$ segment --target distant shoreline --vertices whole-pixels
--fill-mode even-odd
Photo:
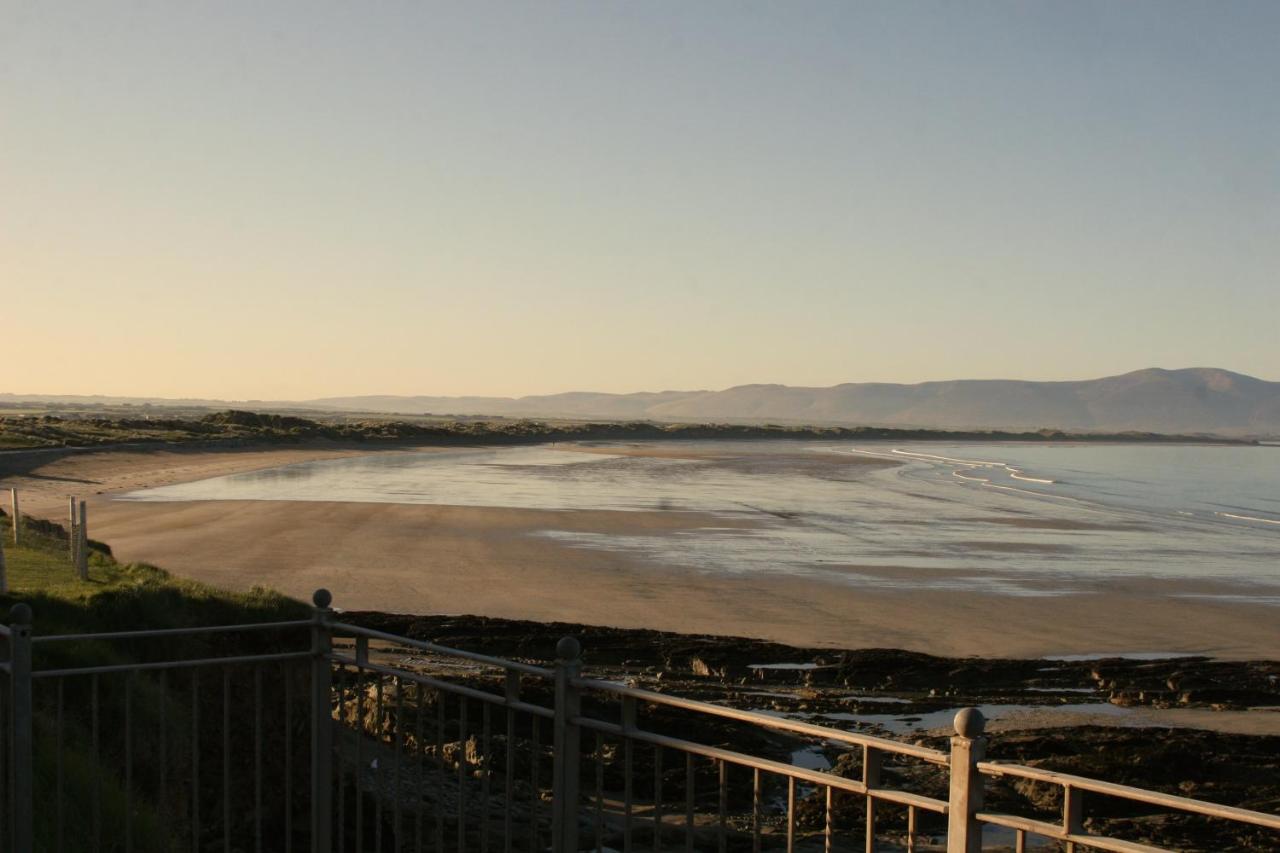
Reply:
[[[872,427],[751,425],[720,423],[692,424],[612,421],[566,422],[523,420],[453,420],[413,421],[384,419],[323,421],[287,416],[230,410],[195,418],[65,418],[55,415],[0,416],[0,455],[21,452],[201,447],[207,449],[250,449],[256,446],[301,446],[318,441],[365,446],[494,446],[569,441],[783,440],[1102,443],[1138,443],[1259,446],[1260,440],[1198,435],[1141,432],[1079,433],[1048,429],[1038,431],[909,429]]]

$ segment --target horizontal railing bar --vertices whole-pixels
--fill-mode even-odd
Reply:
[[[347,623],[336,622],[331,625],[334,632],[385,640],[400,645],[463,659],[497,668],[516,671],[549,679],[555,675],[552,670],[537,666],[439,645],[426,641],[416,640]]]
[[[286,621],[215,626],[110,632],[37,636],[32,637],[32,643],[41,643],[86,640],[107,640],[137,638],[149,638],[184,635],[259,631],[279,629],[308,627],[313,624],[312,620],[291,620]]]
[[[900,805],[911,806],[944,815],[948,813],[948,803],[927,796],[899,790],[874,787],[867,790],[866,793],[871,799],[882,800]]]
[[[977,765],[979,772],[994,776],[1011,776],[1066,786],[1081,790],[1207,816],[1228,819],[1274,829],[1280,829],[1280,816],[1123,785],[1021,765],[998,762],[981,762]]]
[[[451,693],[551,719],[555,716],[555,710],[517,700],[513,701],[509,700],[504,695],[492,693],[438,679],[409,670],[405,670],[365,661],[361,662],[354,658],[332,653],[327,658],[333,662],[352,666],[357,668],[389,675]]]
[[[11,635],[10,628],[6,625],[0,623],[0,636],[7,637]]]
[[[577,687],[602,691],[643,701],[751,723],[759,726],[792,732],[844,743],[870,747],[882,751],[919,758],[933,764],[946,765],[949,761],[948,755],[941,751],[878,737],[853,733],[802,722],[794,721],[641,689],[601,680],[579,678],[571,682]]]
[[[1118,853],[1170,853],[1169,849],[1108,837],[1066,832],[1060,824],[1046,822],[1014,815],[981,812],[974,815],[975,819],[981,822],[1027,832],[1056,840],[1064,840],[1092,848]]]
[[[867,788],[859,781],[825,774],[769,759],[761,758],[718,747],[714,747],[639,729],[626,729],[620,725],[590,718],[573,718],[573,723],[583,728],[594,730],[620,737],[724,761],[728,763],[757,769],[822,785],[831,785],[851,793],[864,794]]]
[[[138,663],[33,671],[32,678],[45,678],[134,671],[184,668],[214,665],[226,665],[248,663],[263,663],[310,658],[313,653],[309,651],[260,655],[248,655],[186,660]]]
[[[575,717],[570,722],[581,727],[624,738],[724,761],[730,764],[757,769],[787,777],[899,804],[910,805],[943,815],[948,812],[948,803],[923,796],[884,788],[868,788],[863,782],[721,748],[702,744],[638,729],[628,729],[617,724],[586,717]]]
[[[1016,815],[1000,813],[976,813],[975,819],[987,823],[1008,828],[1021,830],[1035,834],[1056,839],[1065,837],[1066,833],[1062,825]]]

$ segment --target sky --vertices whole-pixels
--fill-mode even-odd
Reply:
[[[1280,380],[1280,3],[1270,2],[532,2],[0,2],[0,392],[297,399],[360,393],[489,395],[720,388],[759,381],[801,385],[964,378],[1077,379],[1149,367],[1215,366]]]

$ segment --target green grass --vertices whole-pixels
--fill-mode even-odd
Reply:
[[[91,803],[98,796],[98,822],[105,849],[117,849],[124,838],[127,815],[132,814],[133,848],[139,852],[191,848],[189,784],[195,752],[199,754],[202,820],[199,847],[221,847],[224,682],[230,689],[231,759],[234,778],[253,779],[254,696],[260,696],[269,728],[280,733],[282,718],[289,720],[294,753],[303,757],[307,748],[306,663],[269,666],[264,678],[244,665],[38,679],[34,684],[35,725],[36,849],[53,849],[57,830],[57,774],[61,755],[64,849],[93,849]],[[154,565],[118,563],[105,546],[91,542],[88,580],[79,579],[71,563],[65,529],[36,522],[22,530],[22,546],[13,547],[9,518],[0,516],[0,538],[6,559],[9,593],[0,596],[0,621],[7,622],[11,606],[20,601],[32,606],[34,635],[89,633],[305,619],[309,606],[261,587],[238,594],[173,577]],[[307,634],[297,630],[170,637],[160,640],[82,640],[35,645],[33,659],[36,670],[219,657],[306,649]],[[250,833],[252,785],[237,785],[231,793],[232,836],[243,841]],[[284,791],[281,767],[270,765],[262,794],[269,815],[281,813]],[[305,762],[296,761],[291,771],[294,796],[306,791]],[[131,792],[125,787],[125,730],[132,732]],[[282,829],[271,826],[266,839],[269,849],[283,848]],[[194,744],[191,733],[194,714],[205,720]],[[295,849],[305,849],[305,827],[296,827]]]
[[[269,621],[304,618],[311,612],[307,605],[259,586],[244,594],[225,591],[193,581],[175,578],[161,568],[143,563],[117,563],[107,547],[91,540],[87,580],[80,580],[71,561],[65,530],[52,524],[52,533],[23,528],[20,547],[13,547],[9,517],[0,517],[0,537],[5,555],[9,592],[0,596],[0,619],[7,617],[9,606],[22,600],[35,610],[35,634],[107,631]]]
[[[22,593],[71,598],[83,597],[97,590],[128,582],[129,573],[125,567],[96,551],[91,552],[89,563],[89,582],[79,580],[72,563],[67,543],[24,530],[23,545],[15,548],[12,543],[11,527],[7,518],[0,523],[4,538],[3,543],[11,599],[21,597]]]

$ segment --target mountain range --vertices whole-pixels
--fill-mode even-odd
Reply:
[[[323,398],[306,402],[315,407],[379,412],[499,415],[509,417],[550,417],[827,424],[963,429],[984,428],[1057,429],[1083,431],[1140,431],[1245,435],[1280,435],[1280,384],[1216,368],[1168,370],[1154,368],[1098,379],[1075,381],[961,380],[913,384],[849,383],[828,387],[802,387],[767,384],[742,385],[719,391],[674,391],[622,394],[580,392],[515,398],[487,397],[411,397],[377,396]]]
[[[1160,369],[1152,368],[1110,377],[1075,381],[959,380],[912,384],[848,383],[827,387],[803,387],[769,384],[743,385],[717,391],[671,391],[618,394],[579,392],[525,397],[353,396],[294,401],[225,401],[0,394],[0,401],[30,401],[94,404],[117,402],[219,406],[235,405],[254,409],[301,408],[331,411],[546,418],[851,425],[955,429],[1051,429],[1100,432],[1139,431],[1280,437],[1280,384],[1217,368]]]

